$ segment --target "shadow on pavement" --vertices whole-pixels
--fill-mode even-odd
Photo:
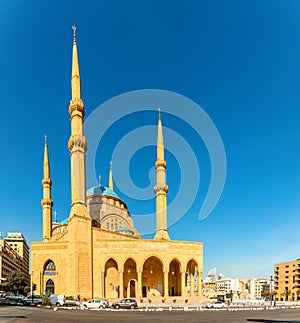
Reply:
[[[18,318],[28,318],[26,316],[14,315],[3,315],[5,316],[0,315],[0,319],[7,318],[17,319]]]
[[[294,321],[285,320],[284,321],[282,320],[278,320],[262,319],[247,319],[247,321],[252,322],[270,323],[300,323],[300,321],[296,321],[292,320]]]

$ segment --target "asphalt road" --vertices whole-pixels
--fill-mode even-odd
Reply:
[[[13,322],[32,323],[65,322],[69,323],[84,322],[116,322],[120,323],[125,322],[152,322],[162,323],[167,322],[178,323],[190,323],[195,322],[216,323],[220,322],[231,323],[255,322],[262,323],[300,323],[300,309],[281,309],[253,311],[229,311],[225,310],[211,311],[210,310],[194,312],[184,311],[150,311],[128,310],[118,310],[114,311],[110,310],[94,311],[70,310],[59,309],[55,311],[52,309],[18,306],[8,306],[2,305],[0,308],[0,323]]]

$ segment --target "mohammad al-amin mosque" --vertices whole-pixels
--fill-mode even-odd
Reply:
[[[81,85],[75,28],[74,29],[71,84],[72,96],[69,107],[71,122],[71,134],[68,145],[70,151],[72,204],[69,217],[60,223],[52,220],[52,209],[50,168],[47,142],[44,148],[44,168],[42,208],[42,242],[31,242],[31,265],[32,281],[37,287],[36,293],[50,292],[75,297],[80,294],[82,298],[96,298],[100,297],[111,298],[133,297],[137,298],[178,296],[185,297],[201,295],[201,282],[203,266],[203,244],[199,242],[175,241],[170,239],[167,229],[167,204],[166,163],[164,159],[164,147],[162,125],[160,116],[158,122],[156,172],[156,184],[154,188],[156,199],[156,232],[153,240],[142,239],[136,229],[126,204],[114,191],[111,167],[108,187],[98,185],[86,190],[86,159],[87,143],[84,133],[84,105],[81,98]]]

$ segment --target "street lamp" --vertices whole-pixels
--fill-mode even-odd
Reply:
[[[271,274],[270,279],[271,277],[270,282],[270,297],[271,307],[272,305],[272,285],[273,277]]]

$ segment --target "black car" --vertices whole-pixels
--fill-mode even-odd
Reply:
[[[116,302],[112,303],[112,307],[116,309],[124,308],[129,309],[133,309],[138,307],[137,303],[135,299],[127,298],[126,298]]]

